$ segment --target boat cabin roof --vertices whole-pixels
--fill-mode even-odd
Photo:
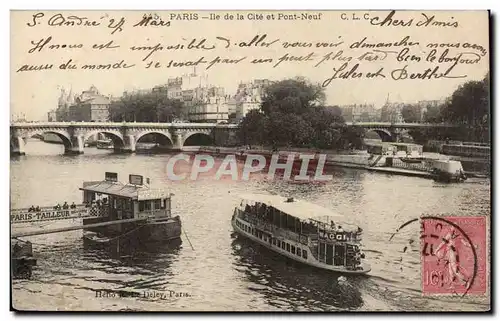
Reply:
[[[289,198],[277,195],[257,194],[249,194],[245,195],[241,195],[241,198],[247,201],[259,202],[273,207],[278,210],[289,215],[297,218],[303,220],[320,218],[321,217],[328,217],[332,219],[342,219],[344,217],[328,209],[306,201],[293,198]]]
[[[126,185],[118,182],[106,181],[98,181],[96,182],[84,182],[83,187],[79,190],[109,195],[132,199],[133,200],[150,200],[154,199],[167,198],[171,196],[163,190],[153,189],[148,188],[148,187],[132,185]]]

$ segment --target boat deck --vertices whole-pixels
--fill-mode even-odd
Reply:
[[[401,175],[418,177],[427,178],[433,178],[433,176],[431,173],[422,171],[390,167],[365,167],[366,170],[382,173]]]

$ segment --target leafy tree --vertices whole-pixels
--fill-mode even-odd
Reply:
[[[300,114],[304,112],[309,108],[313,106],[322,105],[325,100],[325,96],[323,88],[319,85],[314,85],[305,79],[303,78],[297,78],[293,79],[287,79],[272,84],[265,88],[262,99],[261,109],[267,116],[273,112],[278,112]]]
[[[270,145],[274,147],[287,146],[306,147],[326,149],[359,146],[361,136],[361,144],[364,130],[353,130],[347,127],[342,116],[342,110],[336,106],[322,107],[325,98],[323,90],[320,86],[312,84],[301,78],[283,80],[273,84],[265,89],[261,110],[252,110],[242,120],[239,131],[240,138],[247,144],[259,144]]]
[[[327,110],[334,115],[341,117],[339,116],[341,116],[345,118],[343,115],[343,111],[340,107],[335,105],[336,106],[325,106],[326,111]]]
[[[401,114],[405,122],[412,123],[419,122],[421,119],[421,109],[419,106],[415,105],[405,105],[401,110]]]
[[[152,93],[140,94],[136,94],[124,96],[118,101],[112,103],[110,107],[110,116],[113,121],[126,121],[149,122],[170,122],[175,118],[183,118],[185,115],[183,103],[178,100],[173,100],[168,98],[167,93],[163,92],[150,92]]]
[[[440,117],[443,121],[468,126],[469,130],[456,131],[450,134],[457,139],[476,141],[489,141],[490,119],[490,104],[489,100],[490,90],[489,72],[485,77],[480,81],[469,81],[460,86],[452,95],[440,112]],[[458,133],[460,137],[457,138]]]
[[[429,106],[424,114],[423,118],[424,122],[435,123],[440,123],[444,121],[443,117],[443,113],[444,105],[433,107],[435,106]]]
[[[240,140],[246,144],[254,145],[264,143],[266,140],[266,133],[265,135],[267,125],[266,124],[267,120],[264,114],[260,110],[254,109],[248,112],[245,117],[241,121],[238,133]]]
[[[364,146],[364,140],[366,131],[363,128],[355,126],[350,127],[348,126],[343,126],[341,133],[341,147],[345,149],[349,149],[353,148],[360,149]]]

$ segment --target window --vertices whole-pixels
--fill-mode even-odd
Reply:
[[[280,247],[281,247],[281,241],[280,240],[276,240],[277,246]]]
[[[286,251],[290,252],[290,244],[288,243],[286,243]]]
[[[160,209],[161,207],[161,200],[159,199],[155,200],[154,201],[154,208],[156,209]]]
[[[306,259],[307,259],[307,251],[305,250],[303,250],[302,253],[303,258]]]
[[[144,201],[139,201],[139,212],[143,212],[144,210]],[[116,207],[116,204],[115,205]]]
[[[282,249],[285,250],[285,242],[282,242],[281,245]]]
[[[294,254],[295,254],[295,246],[292,245],[291,248],[291,253]]]
[[[301,253],[301,249],[297,247],[296,249],[296,253],[300,258],[302,251]]]
[[[274,238],[272,238],[272,244],[275,245],[276,245],[276,239]]]
[[[143,202],[145,203],[145,210],[147,211],[151,211],[151,201],[147,201]]]

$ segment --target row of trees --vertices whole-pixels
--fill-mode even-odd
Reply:
[[[240,138],[245,144],[274,146],[275,148],[288,146],[326,149],[335,148],[339,149],[350,148],[359,148],[363,144],[364,130],[345,126],[345,122],[338,107],[324,107],[325,98],[324,89],[318,85],[314,85],[303,78],[294,78],[274,83],[266,88],[263,95],[260,109],[251,110],[242,120],[239,131]]]
[[[451,123],[465,126],[461,129],[451,129],[447,131],[438,132],[434,129],[422,130],[412,132],[412,136],[417,140],[421,141],[428,137],[450,138],[448,139],[482,142],[490,142],[490,82],[489,73],[480,81],[469,81],[458,87],[444,105],[432,107],[429,107],[424,115],[423,122],[436,123]],[[405,106],[402,111],[402,116],[406,122],[414,122],[417,111],[415,106]]]
[[[140,122],[170,122],[175,119],[180,118],[184,118],[186,115],[185,109],[182,101],[168,98],[167,93],[165,92],[151,92],[149,93],[141,93],[126,95],[122,96],[118,101],[113,102],[110,106],[110,117],[112,121],[127,121],[131,122],[135,121]]]

